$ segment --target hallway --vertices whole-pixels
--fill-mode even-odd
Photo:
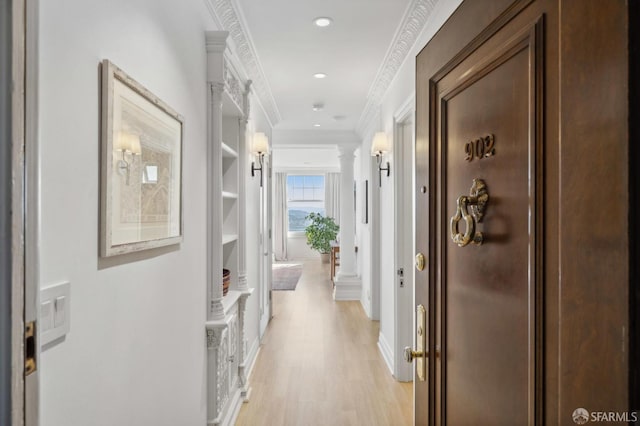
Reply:
[[[379,323],[366,317],[360,302],[333,302],[327,264],[323,265],[318,261],[306,261],[301,279],[295,291],[273,291],[274,316],[267,330],[253,371],[249,379],[252,390],[249,402],[242,406],[236,425],[402,425],[412,424],[412,383],[398,383],[391,375],[377,347]]]

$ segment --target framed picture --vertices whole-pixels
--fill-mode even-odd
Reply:
[[[102,97],[101,102],[101,208],[100,256],[106,257],[180,243],[183,235],[182,200],[182,150],[183,118],[170,107],[108,60],[103,60],[101,70]]]
[[[362,223],[367,225],[368,221],[368,180],[366,180],[362,182]]]

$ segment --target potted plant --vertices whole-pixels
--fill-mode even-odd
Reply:
[[[330,243],[336,240],[339,231],[339,227],[335,222],[333,218],[324,216],[318,213],[311,213],[305,217],[311,223],[305,228],[305,232],[307,239],[307,244],[313,249],[319,252],[322,256],[323,263],[328,263],[331,247]]]

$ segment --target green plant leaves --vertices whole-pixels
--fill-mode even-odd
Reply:
[[[306,227],[305,232],[307,239],[307,244],[313,249],[321,253],[329,253],[331,248],[330,243],[335,240],[339,231],[339,227],[332,218],[324,216],[318,213],[311,213],[305,218],[311,221],[311,224]]]

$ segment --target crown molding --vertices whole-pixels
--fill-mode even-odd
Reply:
[[[367,102],[356,127],[356,132],[363,137],[370,129],[372,123],[379,114],[380,105],[399,69],[406,59],[426,24],[439,0],[412,0],[397,31],[367,96]]]
[[[240,61],[249,79],[252,79],[252,91],[257,97],[271,125],[274,126],[281,121],[281,116],[274,98],[266,78],[263,71],[245,20],[239,7],[237,7],[234,0],[205,0],[206,5],[212,16],[217,26],[224,30],[229,32],[230,37],[233,42],[234,50]]]

